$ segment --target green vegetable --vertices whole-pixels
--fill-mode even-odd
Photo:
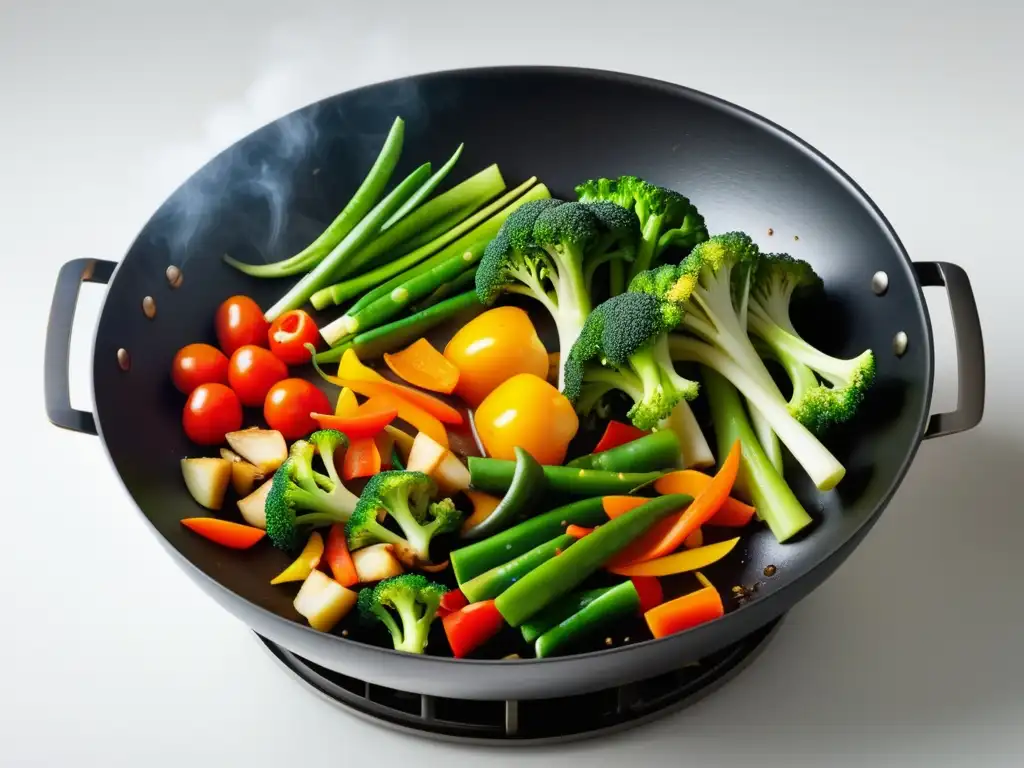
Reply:
[[[602,452],[585,455],[568,462],[567,466],[618,472],[644,472],[677,468],[680,460],[680,445],[678,436],[670,430],[661,430]]]
[[[854,415],[874,380],[876,363],[873,353],[870,349],[851,359],[839,359],[823,353],[805,341],[793,327],[790,317],[790,304],[794,291],[801,288],[818,288],[822,282],[808,263],[783,254],[762,254],[754,274],[749,305],[749,330],[767,346],[772,356],[779,360],[793,383],[793,394],[789,401],[790,412],[810,430],[820,434],[833,425],[846,422]],[[826,383],[819,384],[818,376]]]
[[[475,283],[475,268],[470,268],[462,273],[452,280],[443,284],[419,303],[411,307],[412,312],[417,313],[427,309],[455,294],[460,293],[472,287]]]
[[[576,541],[571,535],[563,534],[530,550],[507,562],[496,566],[459,585],[462,592],[471,603],[495,598],[517,581],[542,563],[555,557],[557,553],[566,549]]]
[[[549,657],[612,624],[639,611],[640,605],[640,598],[632,581],[625,581],[590,601],[578,611],[562,621],[539,637],[534,644],[537,658]]]
[[[420,205],[440,184],[456,164],[463,150],[464,144],[460,144],[447,162],[425,182],[416,191],[380,228],[382,234]]]
[[[585,204],[556,200],[546,200],[523,206],[508,219],[487,247],[476,274],[476,286],[481,302],[490,306],[505,292],[518,293],[536,298],[554,318],[563,359],[559,379],[559,389],[563,386],[565,357],[578,336],[592,308],[587,275],[589,268],[608,260],[612,251],[623,258],[632,257],[636,242],[627,242],[629,233],[605,230],[605,223],[615,220],[628,221],[626,217],[598,216]]]
[[[382,324],[411,303],[429,294],[441,284],[458,276],[461,272],[475,264],[509,215],[526,203],[546,198],[549,194],[545,185],[539,183],[522,196],[480,225],[446,247],[425,263],[410,270],[403,281],[387,294],[355,310],[351,310],[321,330],[321,336],[332,346],[347,336]]]
[[[437,490],[436,483],[425,473],[391,470],[378,473],[368,480],[346,526],[346,532],[349,548],[354,550],[377,543],[391,543],[400,559],[408,565],[428,563],[430,543],[435,535],[456,530],[461,522],[461,515],[450,498],[432,504],[430,500]],[[385,514],[397,524],[405,538],[385,527],[379,520]]]
[[[785,542],[811,524],[812,520],[784,479],[767,458],[752,430],[739,395],[733,385],[715,371],[707,369],[704,372],[705,388],[717,438],[719,455],[725,456],[737,439],[741,441],[741,463],[736,485],[746,489],[753,504],[779,542]]]
[[[496,566],[503,564],[564,533],[566,526],[572,524],[590,527],[606,521],[601,498],[591,498],[572,503],[528,519],[521,523],[486,539],[452,551],[449,556],[457,581],[461,584]]]
[[[432,582],[420,574],[408,573],[382,580],[374,587],[367,587],[360,590],[357,605],[360,616],[367,623],[381,622],[391,634],[395,650],[420,654],[424,652],[428,639],[430,627],[437,614],[441,599],[447,590],[441,585]],[[399,617],[397,622],[394,613]]]
[[[299,307],[344,267],[346,261],[376,233],[384,219],[391,215],[423,182],[430,173],[430,164],[426,163],[418,167],[379,202],[312,270],[305,275],[274,305],[265,314],[266,321],[272,322],[283,313]],[[396,232],[413,217],[408,217],[387,234],[397,237]]]
[[[468,291],[427,308],[418,313],[375,328],[358,335],[350,341],[317,354],[316,361],[321,364],[339,361],[346,350],[352,348],[361,359],[375,358],[385,352],[394,351],[419,338],[437,326],[462,313],[475,313],[483,310],[474,291]]]
[[[478,539],[490,536],[508,527],[514,519],[522,515],[545,490],[545,478],[543,468],[529,453],[517,445],[514,450],[516,458],[514,473],[509,487],[498,504],[489,516],[474,527],[461,533],[464,539]]]
[[[355,296],[362,296],[351,309],[358,308],[387,293],[401,281],[389,284],[390,280],[400,275],[478,225],[513,201],[536,181],[535,177],[473,214],[476,205],[464,216],[453,222],[456,214],[447,215],[431,232],[437,233],[423,242],[417,237],[403,247],[410,248],[403,255],[360,275],[331,285],[316,292],[311,299],[314,307],[321,310],[330,305],[339,305]],[[480,173],[424,205],[421,211],[442,202],[448,205],[456,205],[466,196],[461,194],[456,198],[448,197],[464,188],[489,197],[504,189],[504,182],[496,166],[491,166]],[[453,221],[452,226],[437,231],[443,221]],[[468,209],[464,206],[457,214]],[[375,259],[379,254],[371,254]]]
[[[400,118],[396,118],[375,162],[359,187],[341,212],[322,234],[302,251],[287,259],[272,264],[256,265],[245,264],[229,256],[223,256],[226,262],[246,274],[257,277],[283,277],[307,272],[319,263],[336,246],[340,243],[379,200],[390,179],[401,153],[404,136],[404,123]]]
[[[692,501],[691,497],[679,493],[657,497],[630,511],[597,527],[592,533],[577,541],[558,556],[542,564],[511,586],[496,599],[496,608],[511,626],[517,627],[558,598],[570,592],[616,554],[642,535],[658,521],[683,508]]]
[[[337,430],[319,430],[310,436],[309,441],[298,440],[291,447],[288,458],[274,474],[271,487],[265,503],[266,527],[267,535],[276,548],[291,550],[303,545],[302,528],[308,526],[320,527],[347,521],[357,505],[358,498],[343,485],[335,467],[334,456],[335,451],[343,452],[348,443],[347,438]],[[313,471],[312,462],[316,451],[320,454],[328,474],[326,480]]]
[[[553,602],[545,608],[538,612],[520,626],[520,631],[525,642],[532,643],[543,634],[575,614],[598,597],[608,592],[613,586],[599,588],[575,592],[567,595]]]
[[[620,495],[625,494],[660,477],[662,472],[626,473],[561,466],[545,465],[543,469],[548,489],[554,492],[575,496]],[[469,456],[468,463],[473,488],[496,494],[505,492],[511,484],[516,465],[514,461]]]

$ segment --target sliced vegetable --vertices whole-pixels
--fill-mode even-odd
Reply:
[[[594,449],[594,453],[600,453],[621,446],[651,433],[649,431],[641,430],[631,424],[628,424],[610,419],[601,438]]]
[[[350,552],[357,575],[359,583],[364,584],[383,580],[403,573],[404,569],[401,563],[395,555],[393,545],[385,543],[380,543],[356,550]]]
[[[455,658],[464,658],[493,637],[505,626],[505,622],[494,601],[485,601],[468,605],[457,611],[442,617],[443,627],[453,654]]]
[[[196,387],[189,396],[183,410],[182,423],[184,431],[190,440],[200,445],[217,445],[223,442],[226,433],[239,429],[243,420],[242,405],[234,391],[225,385],[216,383],[207,383]]]
[[[689,629],[720,617],[724,615],[724,607],[718,591],[714,587],[706,586],[696,591],[662,604],[648,611],[644,616],[652,635],[656,638],[660,638]]]
[[[358,401],[354,392],[348,388],[341,388],[334,410],[335,416],[344,417],[354,415],[359,407]]]
[[[185,483],[192,497],[202,506],[212,510],[220,510],[232,477],[231,462],[221,458],[187,458],[181,460],[181,469]]]
[[[330,403],[326,395],[313,384],[303,379],[289,378],[275,384],[268,393],[264,405],[264,418],[270,427],[277,430],[288,440],[300,439],[319,428],[317,422],[311,418],[310,413],[326,413],[330,411]]]
[[[342,472],[342,480],[347,481],[357,478],[371,477],[381,471],[381,458],[375,440],[371,437],[362,437],[351,441],[345,453]]]
[[[391,423],[397,417],[398,409],[390,408],[375,409],[378,404],[374,403],[374,409],[368,410],[360,409],[357,413],[347,416],[342,416],[320,413],[310,413],[311,418],[323,429],[334,429],[343,433],[351,440],[374,437],[383,431],[384,427]]]
[[[609,519],[613,519],[641,505],[647,501],[647,498],[632,496],[605,496],[602,500],[602,504],[604,511]]]
[[[472,603],[497,597],[519,580],[539,566],[553,558],[573,544],[574,540],[572,536],[564,534],[541,544],[509,561],[494,567],[464,582],[460,582],[460,587],[467,600]]]
[[[657,493],[684,493],[696,497],[705,491],[713,481],[712,477],[696,470],[682,470],[664,475],[653,484]],[[709,525],[727,527],[743,527],[755,516],[755,508],[728,496],[721,507],[708,522]]]
[[[387,231],[406,216],[417,208],[421,203],[427,199],[448,174],[457,162],[462,152],[464,144],[460,143],[453,154],[444,165],[420,186],[416,191],[380,228],[381,232]]]
[[[550,491],[573,496],[596,496],[626,494],[641,486],[654,481],[661,476],[662,472],[628,473],[580,469],[569,467],[548,465],[543,467],[546,483]],[[515,461],[478,457],[468,457],[468,464],[474,488],[497,494],[504,493],[510,486],[515,469]]]
[[[324,553],[324,541],[319,531],[314,531],[297,557],[287,568],[272,579],[270,583],[274,585],[294,581],[304,581],[312,571],[317,568]]]
[[[699,570],[707,567],[727,556],[736,546],[741,539],[737,537],[729,540],[675,553],[664,557],[631,565],[619,566],[607,565],[607,570],[618,575],[633,577],[662,577]]]
[[[719,471],[709,486],[681,513],[652,528],[643,536],[617,555],[609,565],[616,567],[652,560],[669,554],[680,547],[687,536],[704,524],[716,513],[731,491],[739,467],[740,457],[740,442],[736,441]]]
[[[456,387],[460,374],[459,369],[438,351],[425,338],[420,338],[416,342],[397,353],[383,355],[384,362],[397,376],[410,384],[432,391],[450,394]]]
[[[593,532],[597,527],[586,527],[574,525],[569,525],[566,529],[566,534],[570,536],[574,539],[580,539]]]
[[[566,526],[572,524],[591,526],[606,521],[600,498],[592,498],[574,502],[529,519],[486,539],[452,551],[450,557],[457,581],[461,584],[494,567],[503,564],[556,537],[562,535]]]
[[[650,500],[642,506],[622,516],[603,524],[588,536],[577,541],[558,556],[542,564],[511,586],[497,598],[496,603],[499,610],[511,626],[517,626],[556,599],[570,592],[594,572],[647,531],[656,523],[690,504],[691,497],[683,495],[667,495]]]
[[[265,536],[265,531],[251,526],[211,517],[197,517],[180,520],[182,524],[199,535],[213,542],[229,548],[240,549],[246,549],[254,545]]]
[[[464,532],[470,530],[478,525],[493,513],[494,509],[500,504],[501,499],[492,495],[480,491],[472,490],[467,490],[466,494],[472,505],[472,512],[464,521],[461,531]]]
[[[326,540],[322,560],[330,571],[335,581],[345,587],[351,587],[359,582],[359,577],[353,560],[348,548],[343,524],[334,523],[329,529]]]
[[[393,439],[396,450],[403,462],[407,462],[414,442],[414,437],[406,432],[392,425],[388,425],[384,431]]]
[[[460,412],[437,398],[412,388],[391,382],[375,371],[362,363],[354,351],[348,350],[343,354],[339,367],[339,378],[363,382],[381,383],[391,392],[430,413],[445,424],[463,424],[463,418]],[[354,386],[354,391],[359,392]]]
[[[394,447],[394,438],[383,429],[373,436],[373,439],[380,457],[382,470],[393,469]]]
[[[256,466],[243,459],[236,453],[226,448],[221,448],[220,453],[222,458],[230,462],[231,466],[231,485],[236,494],[241,497],[245,497],[253,491],[257,483],[263,480],[265,476]]]
[[[264,318],[262,310],[254,300],[246,296],[237,295],[229,298],[220,304],[215,314],[214,323],[218,344],[225,355],[230,358],[238,348],[246,345],[267,346],[268,342],[267,334],[270,323]]]
[[[281,432],[273,429],[250,428],[243,430],[229,432],[224,436],[231,449],[256,467],[260,472],[268,475],[280,467],[287,457],[288,449],[284,437]]]
[[[176,354],[173,360],[171,374],[173,384],[183,394],[188,395],[198,386],[209,383],[227,384],[229,363],[227,356],[217,348],[209,344],[196,343],[183,346]]]
[[[533,643],[543,634],[576,613],[594,600],[610,590],[613,586],[606,586],[593,589],[578,591],[564,596],[553,602],[526,621],[519,628],[524,641],[528,643]]]
[[[438,613],[441,617],[459,610],[469,604],[467,599],[460,589],[454,589],[447,592],[442,596]]]
[[[625,581],[593,599],[578,611],[541,635],[535,642],[535,651],[538,658],[549,657],[589,637],[611,624],[638,611],[641,603],[640,598],[632,581]]]
[[[545,379],[529,373],[516,375],[497,386],[483,401],[475,411],[474,423],[481,441],[488,454],[496,459],[514,459],[516,447],[526,449],[535,460],[544,465],[560,465],[564,460],[570,443],[575,436],[579,426],[579,420],[574,407],[567,398]]]
[[[697,528],[686,537],[683,542],[683,546],[687,549],[694,549],[702,547],[704,542],[702,530],[701,528]]]
[[[460,491],[469,491],[471,480],[469,470],[457,455],[448,450],[440,463],[434,470],[431,475],[438,484],[440,494],[450,495]]]
[[[461,532],[462,537],[468,539],[478,539],[485,538],[507,528],[518,518],[528,513],[535,502],[544,491],[545,487],[543,468],[527,451],[517,445],[515,449],[516,465],[511,484],[499,503],[488,516],[468,528],[464,525]]]
[[[312,353],[306,348],[306,344],[316,346],[320,338],[319,329],[310,315],[301,309],[293,309],[277,317],[271,325],[268,333],[269,347],[274,356],[289,365],[301,365],[309,362]]]
[[[324,632],[330,632],[356,605],[358,594],[354,591],[346,588],[319,570],[313,570],[308,575],[293,601],[294,609],[304,617],[312,628]]]
[[[566,466],[620,472],[643,472],[676,468],[680,460],[680,444],[677,435],[673,431],[665,430],[651,433],[613,448],[579,457],[569,462]]]
[[[266,530],[266,517],[265,512],[266,500],[272,487],[272,481],[265,481],[251,493],[238,501],[237,505],[242,518],[251,526]]]
[[[530,373],[545,379],[548,368],[547,353],[528,314],[519,307],[503,306],[484,311],[459,329],[445,347],[443,355],[459,373],[455,393],[472,407],[477,407],[496,388],[505,381],[520,373]]]
[[[427,434],[420,431],[414,439],[412,447],[406,462],[407,471],[414,471],[429,475],[433,473],[444,457],[447,452],[447,448],[436,441]]]
[[[664,591],[658,578],[651,576],[633,576],[631,580],[639,596],[640,602],[640,611],[644,613],[660,604],[664,601]]]

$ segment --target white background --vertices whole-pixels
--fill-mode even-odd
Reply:
[[[324,3],[322,11],[293,11],[283,2],[0,2],[0,252],[6,362],[2,367],[4,485],[0,633],[0,765],[339,765],[354,764],[539,765],[555,759],[590,765],[860,765],[870,756],[880,764],[1020,765],[1024,757],[1024,673],[1020,568],[1024,510],[1020,504],[1024,423],[1020,397],[1021,223],[1024,121],[1024,10],[1008,0],[949,5],[926,2],[871,3],[657,2],[623,4],[606,15],[593,2],[563,13],[551,0],[500,3]],[[79,256],[118,259],[151,212],[198,165],[245,133],[304,103],[357,85],[422,70],[501,63],[556,63],[613,68],[682,82],[762,112],[820,148],[861,183],[888,215],[913,258],[957,261],[968,269],[982,310],[989,375],[986,421],[972,433],[927,443],[882,521],[840,572],[792,613],[774,643],[752,669],[700,706],[623,737],[551,751],[512,753],[437,746],[379,731],[330,708],[277,669],[242,625],[212,603],[174,567],[135,513],[95,439],[59,431],[46,423],[42,395],[42,343],[53,282],[60,263]],[[72,354],[76,405],[89,407],[89,345],[101,294],[100,288],[82,298]],[[936,409],[955,404],[953,337],[942,293],[931,292],[938,355]]]

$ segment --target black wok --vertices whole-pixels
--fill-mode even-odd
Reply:
[[[497,68],[437,73],[373,85],[326,99],[267,125],[213,159],[175,192],[147,223],[120,263],[85,258],[65,264],[59,275],[48,329],[45,382],[48,417],[58,426],[98,435],[122,481],[165,548],[202,589],[261,635],[325,667],[397,689],[449,697],[526,699],[581,693],[646,678],[713,652],[777,618],[824,581],[863,539],[896,490],[923,439],[965,430],[979,424],[984,406],[984,367],[980,323],[967,275],[951,263],[911,262],[891,227],[864,192],[823,156],[781,128],[738,107],[678,86],[618,74],[558,68]],[[213,339],[213,309],[230,294],[247,294],[268,307],[288,284],[245,277],[220,260],[225,251],[251,261],[274,260],[301,249],[339,211],[364,174],[396,114],[408,123],[400,177],[416,163],[447,157],[457,143],[466,141],[458,178],[496,161],[511,186],[534,174],[563,198],[584,178],[631,173],[681,191],[698,205],[713,232],[743,228],[766,250],[786,251],[809,260],[825,280],[827,297],[797,318],[798,325],[830,352],[849,355],[871,347],[878,357],[878,381],[855,425],[831,436],[827,442],[849,471],[836,491],[820,495],[797,472],[790,472],[796,491],[817,521],[809,535],[779,546],[766,529],[757,532],[713,575],[719,588],[758,584],[757,591],[721,619],[673,637],[547,660],[466,660],[401,654],[366,641],[313,631],[291,609],[292,590],[267,584],[288,558],[267,545],[242,553],[222,549],[185,530],[178,521],[197,512],[180,476],[179,458],[198,454],[179,426],[183,398],[172,388],[168,372],[174,352],[186,343]],[[95,414],[72,410],[68,394],[68,343],[80,283],[108,283],[92,352]],[[959,362],[959,404],[955,413],[928,415],[933,381],[933,339],[921,286],[946,286],[952,310]],[[767,564],[777,567],[771,579],[762,574]]]

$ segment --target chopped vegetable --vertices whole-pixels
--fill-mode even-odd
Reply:
[[[661,476],[662,472],[626,473],[548,465],[543,467],[548,488],[553,492],[575,496],[594,496],[626,494],[639,487],[654,481]],[[515,469],[515,462],[493,458],[469,457],[468,464],[474,488],[492,493],[504,493],[510,486]]]
[[[264,317],[259,305],[252,299],[246,296],[237,295],[229,298],[220,304],[215,314],[214,322],[218,344],[225,355],[230,358],[238,348],[246,345],[267,346],[269,323]]]
[[[565,458],[569,444],[576,434],[579,426],[579,420],[570,402],[552,385],[543,378],[529,373],[523,373],[506,380],[489,394],[474,412],[474,423],[481,441],[488,454],[497,459],[514,459],[516,446],[525,449],[540,463],[546,465],[560,465]]]
[[[202,506],[212,510],[220,510],[232,477],[231,463],[223,458],[187,458],[181,460],[181,469],[185,483],[192,497]]]
[[[437,615],[441,599],[447,589],[430,581],[420,574],[405,574],[380,581],[374,588],[364,588],[358,594],[358,605],[363,619],[371,622],[378,621],[386,627],[391,635],[395,650],[411,653],[422,654],[427,643],[430,626]]]
[[[455,165],[461,155],[464,145],[460,143],[453,154],[445,164],[426,181],[416,191],[380,228],[381,233],[388,230],[423,203],[444,179]]]
[[[425,339],[420,337],[416,342],[397,353],[383,355],[384,362],[394,373],[409,384],[433,391],[449,394],[456,388],[460,374],[459,369],[446,358]]]
[[[264,405],[264,417],[270,428],[278,430],[287,440],[294,440],[303,437],[318,428],[316,421],[311,418],[310,413],[325,413],[330,411],[330,403],[326,395],[313,384],[303,379],[289,378],[275,384],[268,393]]]
[[[303,365],[310,360],[311,352],[306,348],[306,344],[316,345],[320,338],[319,330],[314,320],[304,310],[294,309],[282,314],[273,321],[268,334],[270,351],[279,359],[289,365]]]
[[[221,457],[231,463],[231,485],[237,495],[244,497],[253,491],[257,483],[262,481],[265,476],[256,466],[243,459],[236,453],[226,448],[220,448]]]
[[[441,494],[451,494],[461,491],[468,491],[471,484],[471,477],[468,469],[458,456],[449,450],[431,474],[438,484]]]
[[[566,534],[574,539],[580,539],[596,530],[596,527],[585,527],[574,525],[569,525],[566,529]]]
[[[724,607],[718,591],[714,587],[706,586],[696,591],[662,604],[648,611],[644,616],[652,635],[656,638],[660,638],[689,629],[724,615]]]
[[[600,453],[621,446],[651,433],[647,430],[641,430],[632,425],[610,419],[603,434],[593,452]]]
[[[647,499],[642,497],[626,496],[613,496],[609,495],[602,498],[602,506],[605,513],[609,519],[614,519],[645,503]],[[685,494],[692,496],[694,494]]]
[[[698,528],[692,532],[683,540],[683,546],[687,549],[695,549],[703,546],[704,541],[702,529]]]
[[[657,493],[684,493],[696,497],[707,489],[713,481],[712,477],[694,470],[682,470],[664,475],[653,484]],[[754,508],[729,496],[707,524],[728,527],[743,527],[754,517]]]
[[[492,495],[483,492],[469,489],[465,492],[472,505],[473,511],[464,521],[461,530],[462,534],[478,525],[493,513],[494,509],[501,503],[501,499]]]
[[[632,581],[625,581],[593,599],[578,611],[548,630],[535,641],[535,650],[538,658],[553,656],[566,648],[591,636],[614,622],[638,612],[640,605],[640,598]]]
[[[454,658],[464,658],[499,633],[505,625],[504,619],[496,607],[495,601],[489,600],[468,605],[442,618],[442,623]]]
[[[372,477],[381,470],[381,457],[373,437],[362,437],[354,440],[349,444],[344,456],[342,474],[342,480],[347,481],[358,478]]]
[[[497,597],[519,580],[539,566],[556,556],[574,543],[572,535],[564,534],[543,543],[509,561],[496,566],[466,581],[460,583],[460,587],[467,600],[472,603]]]
[[[243,430],[229,432],[224,436],[231,449],[253,465],[262,473],[269,474],[281,466],[288,456],[288,449],[283,435],[277,430],[268,430],[257,428],[251,428]]]
[[[667,420],[662,423],[660,429],[673,431],[679,438],[681,455],[680,468],[704,468],[714,466],[715,458],[694,413],[686,400],[680,402],[674,407]]]
[[[226,385],[215,383],[208,383],[197,386],[190,394],[183,410],[182,423],[184,431],[190,440],[200,445],[217,445],[223,443],[225,434],[240,428],[243,420],[242,407],[237,395]]]
[[[499,503],[487,517],[468,527],[463,525],[461,533],[462,538],[471,539],[479,539],[488,537],[510,526],[517,518],[525,515],[543,492],[545,487],[543,468],[527,451],[520,447],[515,446],[516,466],[510,486]]]
[[[383,430],[392,438],[401,459],[407,463],[415,438],[406,432],[394,426],[390,425]]]
[[[393,465],[394,453],[394,438],[388,433],[382,430],[372,437],[379,456],[381,469],[390,469],[395,468]]]
[[[335,581],[345,587],[351,587],[359,582],[359,575],[348,548],[343,526],[335,522],[330,528],[327,535],[322,561],[330,571]]]
[[[265,481],[254,491],[237,502],[238,509],[243,519],[251,526],[266,530],[266,516],[265,512],[266,500],[272,487],[272,481]]]
[[[310,413],[311,418],[323,429],[333,429],[343,433],[352,441],[363,438],[372,438],[376,436],[397,417],[398,412],[396,408],[377,407],[378,403],[373,403],[374,408],[368,409],[360,407],[358,411],[352,415],[342,416],[320,413]]]
[[[274,585],[289,582],[306,580],[310,573],[317,568],[323,556],[325,547],[323,538],[319,532],[314,530],[303,549],[296,558],[287,568],[272,579],[270,583]]]
[[[430,476],[441,462],[447,452],[447,448],[441,445],[427,434],[420,431],[415,437],[406,462],[406,468],[410,471],[419,472]]]
[[[652,433],[602,452],[598,452],[582,456],[569,462],[566,466],[620,472],[643,472],[676,467],[680,459],[680,446],[678,437],[674,432],[666,430]]]
[[[183,394],[188,395],[199,385],[211,383],[228,384],[229,361],[227,356],[217,348],[208,344],[194,343],[182,347],[176,354],[173,360],[171,374],[173,384]]]
[[[355,394],[350,388],[342,388],[339,393],[334,411],[334,415],[340,417],[346,417],[354,415],[359,408],[359,404]]]
[[[738,537],[729,540],[679,552],[656,559],[634,564],[621,566],[608,565],[607,570],[618,575],[634,577],[661,577],[699,570],[705,568],[727,556],[736,546],[740,540]]]
[[[229,548],[240,549],[247,549],[255,544],[263,538],[265,534],[263,530],[246,525],[211,517],[184,518],[181,523],[194,532],[215,543]]]
[[[357,602],[357,593],[341,585],[319,570],[311,570],[299,590],[293,602],[294,609],[306,619],[312,628],[324,632],[329,632],[350,612]]]
[[[558,556],[542,564],[511,586],[496,599],[497,607],[510,625],[515,627],[559,597],[570,592],[617,553],[623,550],[660,520],[676,512],[690,503],[692,498],[682,495],[666,495],[651,500],[634,510],[602,525],[590,535],[577,541]]]
[[[606,586],[587,590],[577,591],[559,598],[537,613],[519,627],[523,640],[528,643],[533,643],[542,635],[579,611],[597,598],[611,590],[613,586]]]
[[[441,600],[439,608],[439,615],[443,618],[444,616],[457,611],[469,604],[464,594],[458,588],[445,593]]]
[[[357,583],[371,583],[381,581],[404,573],[404,569],[401,563],[395,555],[393,544],[376,544],[351,552],[352,561],[357,574]]]
[[[640,611],[644,613],[660,604],[664,601],[664,591],[658,578],[651,576],[633,576],[631,580],[638,594],[640,601]]]

